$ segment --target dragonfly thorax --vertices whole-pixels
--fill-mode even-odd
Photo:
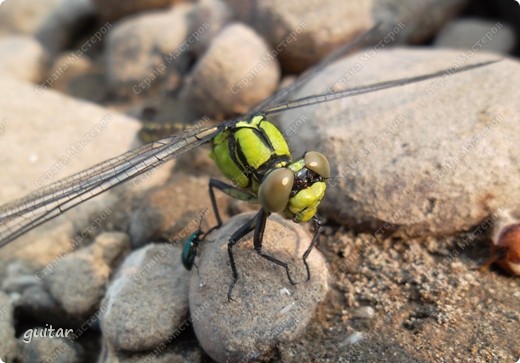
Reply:
[[[266,120],[261,116],[256,116],[246,121],[241,121],[225,129],[214,138],[211,156],[224,176],[233,182],[237,187],[248,190],[255,196],[262,180],[268,172],[274,169],[287,166],[292,160],[287,142],[279,130],[270,122]]]

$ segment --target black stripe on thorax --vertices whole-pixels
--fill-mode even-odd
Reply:
[[[258,128],[254,127],[239,127],[232,130],[233,146],[236,151],[236,156],[244,170],[251,169],[251,167],[246,157],[243,152],[242,148],[240,144],[236,142],[235,136],[235,132],[242,128],[246,128],[251,130],[256,137],[261,140],[265,147],[272,153],[275,150],[270,140],[263,129]]]

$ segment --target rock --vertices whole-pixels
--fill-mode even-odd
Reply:
[[[254,212],[237,216],[228,221],[224,226],[207,236],[200,255],[199,266],[199,274],[192,274],[190,289],[190,312],[196,334],[203,349],[217,362],[259,359],[266,360],[271,357],[278,344],[295,339],[301,334],[311,319],[319,302],[323,301],[328,289],[327,279],[328,271],[322,255],[315,249],[309,256],[308,261],[311,271],[311,279],[307,283],[305,268],[300,258],[310,243],[310,235],[301,227],[276,215],[271,216],[267,222],[263,243],[263,251],[284,261],[288,261],[291,274],[298,284],[291,285],[283,269],[258,255],[253,249],[251,233],[233,248],[239,279],[232,293],[233,301],[228,302],[227,294],[232,278],[226,244],[230,235],[252,217]]]
[[[61,305],[54,299],[46,288],[42,282],[40,284],[27,287],[15,301],[15,306],[18,313],[27,318],[31,318],[33,321],[40,322],[40,324],[51,324],[61,326],[80,326],[84,323],[84,319],[74,317],[67,314]]]
[[[1,358],[6,360],[7,362],[14,361],[18,356],[18,348],[15,336],[15,329],[13,317],[13,307],[10,298],[2,292],[0,292],[0,346]]]
[[[186,85],[181,92],[181,99],[193,106],[194,110],[198,115],[211,117],[244,113],[271,94],[275,89],[280,76],[280,72],[277,61],[271,57],[268,49],[263,40],[248,27],[238,23],[233,23],[224,28],[213,41],[204,55],[198,62],[189,77]]]
[[[21,355],[24,362],[40,362],[51,361],[57,363],[71,363],[82,362],[84,353],[83,349],[79,344],[74,342],[67,338],[49,337],[31,337],[27,334],[27,338],[20,337]],[[34,335],[34,329],[26,330],[25,334],[30,331]],[[42,334],[41,328],[37,328],[40,330],[36,334]]]
[[[190,45],[187,41],[191,24],[187,16],[192,7],[188,5],[176,6],[172,11],[147,13],[121,21],[113,28],[108,37],[106,59],[107,59],[106,74],[110,87],[119,92],[133,93],[136,95],[145,94],[151,90],[159,88],[172,75],[186,72],[190,58],[188,50]]]
[[[47,271],[55,262],[60,260],[62,254],[68,254],[73,248],[70,243],[74,233],[74,227],[72,222],[62,218],[56,221],[52,221],[22,236],[12,243],[2,247],[0,251],[1,270],[12,263],[22,263],[30,268],[29,274],[22,272],[22,279],[43,276],[45,276]],[[16,280],[21,276],[17,276]]]
[[[2,112],[0,123],[4,125],[3,132],[0,136],[0,162],[4,171],[0,174],[0,205],[21,197],[36,189],[109,158],[120,154],[132,147],[140,124],[133,119],[85,102],[81,102],[46,89],[21,82],[1,73],[3,87],[0,91],[0,108]],[[22,259],[37,269],[44,270],[47,265],[59,261],[61,255],[67,253],[76,246],[80,246],[93,234],[97,234],[116,209],[112,207],[115,197],[112,193],[106,193],[101,197],[97,197],[69,211],[59,218],[40,227],[15,242],[0,249],[0,271],[15,259]],[[1,229],[2,235],[7,230]]]
[[[444,23],[446,18],[453,16],[468,0],[458,0],[447,2],[432,0],[420,2],[379,0],[359,2],[347,2],[339,0],[329,0],[285,1],[281,3],[275,0],[247,1],[226,0],[240,19],[250,25],[267,40],[278,56],[284,70],[291,73],[300,72],[322,59],[332,50],[343,44],[351,42],[356,36],[372,27],[376,22],[382,22],[380,37],[367,43],[375,44],[384,38],[384,47],[396,39],[401,42],[411,41],[415,43],[426,40]]]
[[[70,82],[67,86],[65,92],[73,97],[89,101],[95,103],[102,103],[106,101],[109,96],[109,92],[106,85],[104,73],[98,70],[93,70],[93,71],[82,74],[70,80]]]
[[[400,1],[376,0],[373,4],[373,15],[375,22],[382,22],[382,38],[392,35],[395,36],[399,43],[404,43],[419,44],[427,41],[446,23],[447,19],[452,18],[461,12],[470,0],[454,0],[450,1],[432,0],[417,2],[412,0]],[[382,39],[376,39],[374,43],[378,43]]]
[[[439,48],[450,48],[471,49],[475,46],[482,50],[491,51],[501,53],[509,53],[513,48],[515,44],[515,35],[513,29],[509,26],[500,22],[494,22],[468,18],[464,18],[455,20],[446,25],[437,36],[434,45]]]
[[[1,4],[0,19],[0,35],[10,35],[15,34],[34,35],[41,26],[46,18],[58,5],[63,0],[52,0],[39,2],[35,2],[30,0],[19,0],[15,1],[5,1]]]
[[[165,244],[151,244],[134,252],[127,257],[108,289],[102,307],[101,327],[108,344],[113,345],[115,349],[133,352],[154,349],[158,346],[172,341],[179,333],[180,325],[187,321],[188,309],[188,273],[181,264],[181,250],[171,245]]]
[[[186,362],[201,363],[205,361],[202,358],[202,353],[199,347],[188,344],[184,344],[184,342],[174,342],[166,346],[162,345],[157,347],[152,351],[146,352],[129,353],[127,352],[119,351],[108,345],[104,348],[106,353],[105,357],[107,362],[116,363],[138,363],[142,362],[155,363],[181,363]]]
[[[74,171],[85,169],[96,163],[122,153],[133,146],[135,136],[140,127],[139,121],[109,110],[64,96],[40,86],[32,86],[3,75],[4,92],[0,95],[0,107],[2,111],[2,122],[5,126],[4,132],[1,136],[0,151],[2,165],[6,168],[0,177],[0,203],[4,203],[65,176]],[[56,142],[63,139],[67,142]]]
[[[47,61],[47,55],[40,43],[30,37],[22,36],[10,36],[8,37],[0,38],[0,69],[4,72],[8,73],[12,76],[22,80],[34,83],[40,82],[43,79]]]
[[[209,178],[196,177],[178,173],[174,175],[171,181],[163,186],[151,189],[133,203],[137,205],[130,219],[129,232],[133,246],[140,246],[152,240],[164,240],[181,247],[187,237],[199,227],[201,217],[203,221],[201,226],[202,230],[207,230],[217,224],[212,207],[208,191]],[[227,199],[223,193],[216,196],[221,213],[226,210]]]
[[[27,265],[27,262],[20,260],[15,260],[7,265],[5,276],[0,279],[2,282],[2,291],[18,297],[21,294],[27,289],[37,285],[41,285],[41,280],[36,277],[34,273],[34,269]]]
[[[36,34],[36,37],[49,53],[52,57],[62,51],[73,42],[73,36],[78,34],[81,28],[91,17],[95,15],[95,9],[90,0],[62,0],[45,19]],[[81,46],[80,53],[92,47],[92,45],[101,40],[104,35],[113,24],[105,23],[95,33],[93,37],[83,44]]]
[[[108,20],[113,21],[131,14],[168,7],[176,3],[182,1],[176,0],[135,0],[131,1],[113,0],[106,1],[100,0],[92,0],[96,7],[97,12]]]
[[[514,135],[520,131],[519,112],[513,85],[518,83],[519,62],[505,59],[495,64],[443,78],[322,104],[318,106],[284,113],[280,122],[298,156],[306,150],[319,150],[329,157],[333,175],[321,210],[326,216],[357,229],[366,228],[381,234],[397,229],[400,233],[412,235],[451,234],[470,228],[500,207],[505,207],[520,197],[518,189],[513,181],[520,177],[515,161],[518,154]],[[396,49],[389,51],[379,51],[369,63],[360,54],[336,63],[328,68],[293,97],[319,93],[339,85],[351,87],[428,73],[448,68],[497,58],[491,54],[471,55],[453,51]],[[392,69],[392,76],[388,75],[387,69]]]
[[[303,2],[299,1],[285,1],[281,3],[273,0],[258,1],[249,7],[245,4],[254,2],[247,1],[238,3],[234,0],[228,1],[232,8],[238,9],[238,14],[240,19],[250,25],[267,40],[282,65],[285,72],[292,73],[301,72],[324,57],[331,49],[349,41],[359,33],[371,27],[373,23],[372,2],[348,2],[333,0],[322,1],[312,0]]]
[[[77,57],[74,52],[64,52],[57,57],[49,73],[50,76],[47,80],[46,84],[53,89],[58,90],[71,96],[76,98],[80,98],[94,102],[99,103],[107,97],[108,91],[106,88],[106,84],[103,71],[98,67],[87,57]],[[57,77],[52,77],[52,75],[60,75]]]
[[[44,280],[53,297],[58,301],[68,314],[80,317],[92,312],[103,297],[113,267],[130,248],[129,240],[126,234],[118,232],[100,234],[92,244],[87,247],[73,252],[61,260],[55,267],[54,271]]]
[[[59,77],[48,86],[50,86],[63,92],[66,90],[66,86],[73,78],[91,71],[94,66],[91,60],[86,57],[76,57],[74,52],[63,52],[57,56],[48,74],[59,74]]]
[[[232,19],[232,11],[223,0],[201,0],[195,4],[189,15],[191,24],[191,29],[190,34],[196,38],[191,47],[190,51],[194,52],[197,56],[201,55],[210,45],[214,38]]]
[[[375,317],[375,313],[374,309],[370,306],[363,306],[353,310],[351,314],[353,318],[358,319],[372,319]]]
[[[6,271],[6,276],[2,279],[2,283],[1,287],[2,291],[9,293],[16,293],[20,294],[26,289],[32,286],[41,284],[41,280],[36,277],[34,273],[33,269],[26,265],[25,261],[15,260],[7,266]]]

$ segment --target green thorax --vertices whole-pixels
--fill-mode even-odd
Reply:
[[[232,126],[225,129],[214,138],[211,154],[221,172],[238,187],[249,190],[256,195],[259,185],[266,173],[274,168],[283,167],[291,162],[291,157],[288,145],[280,131],[270,122],[266,120],[261,116],[256,116],[247,121],[241,121]]]

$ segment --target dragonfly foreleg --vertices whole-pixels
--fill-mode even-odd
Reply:
[[[262,248],[263,236],[265,228],[266,220],[270,213],[269,213],[263,209],[261,209],[257,216],[258,218],[253,240],[254,246],[255,251],[261,256],[266,259],[284,268],[286,272],[288,278],[291,284],[293,285],[297,284],[293,280],[290,275],[289,268],[287,263],[276,258],[266,254],[262,252]]]
[[[314,227],[314,234],[311,242],[309,246],[302,256],[303,261],[306,268],[307,274],[307,281],[311,280],[310,279],[310,270],[309,266],[307,262],[307,258],[310,253],[312,250],[316,245],[319,239],[319,233],[321,229],[321,222],[317,216],[316,215],[313,217]]]
[[[232,271],[233,280],[228,290],[228,301],[232,301],[231,294],[233,289],[238,279],[238,275],[233,255],[232,248],[240,239],[255,228],[258,222],[257,221],[263,211],[259,211],[253,218],[243,225],[237,230],[232,234],[228,242],[228,253],[231,267]]]

